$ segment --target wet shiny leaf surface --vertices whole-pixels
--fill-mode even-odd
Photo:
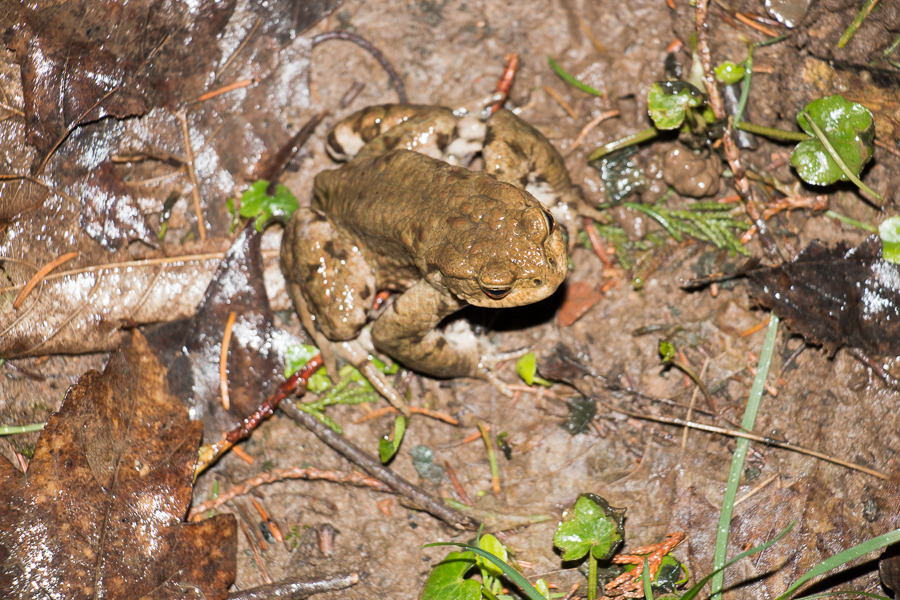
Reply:
[[[0,565],[0,585],[9,596],[21,598],[46,598],[46,589],[56,597],[79,598],[193,597],[224,598],[235,576],[236,526],[233,516],[220,516],[195,524],[182,523],[191,499],[193,467],[201,434],[201,424],[189,421],[186,410],[167,390],[165,370],[148,350],[144,338],[136,333],[130,346],[112,356],[103,374],[91,370],[69,391],[60,412],[52,416],[42,434],[25,475],[4,458],[0,460],[0,555],[6,558]]]

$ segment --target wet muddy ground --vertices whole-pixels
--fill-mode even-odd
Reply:
[[[583,492],[592,492],[627,510],[626,548],[661,540],[670,531],[685,531],[689,539],[674,552],[696,574],[708,571],[733,439],[639,420],[611,410],[612,406],[643,414],[684,417],[685,410],[610,389],[615,382],[648,395],[707,407],[682,372],[662,366],[656,347],[665,329],[711,388],[721,417],[702,420],[726,427],[740,421],[766,329],[744,335],[769,315],[751,304],[743,281],[722,285],[717,293],[682,291],[679,285],[707,266],[739,261],[704,244],[670,241],[637,291],[624,273],[606,270],[594,251],[577,247],[568,284],[612,284],[601,300],[574,324],[560,328],[555,314],[562,296],[497,316],[473,312],[475,323],[492,325],[484,334],[502,352],[532,345],[541,359],[565,347],[594,373],[583,384],[601,402],[593,428],[574,436],[565,431],[566,399],[580,393],[561,384],[541,393],[519,390],[511,401],[483,382],[413,379],[412,402],[457,416],[460,426],[414,417],[392,468],[437,496],[459,499],[445,474],[430,481],[416,474],[409,451],[421,444],[434,451],[436,465],[450,464],[477,509],[511,517],[545,515],[545,522],[508,531],[504,539],[532,581],[541,576],[562,591],[585,579],[578,571],[563,569],[551,539],[561,513]],[[366,105],[396,101],[396,96],[376,62],[353,45],[336,41],[309,50],[306,38],[339,28],[364,36],[385,53],[403,77],[412,103],[460,106],[491,93],[511,51],[521,59],[510,101],[562,151],[574,180],[594,206],[602,200],[602,183],[585,158],[596,146],[648,127],[646,99],[649,84],[662,78],[667,45],[677,36],[686,43],[693,28],[693,9],[681,0],[671,10],[663,0],[595,1],[347,0],[300,38],[271,51],[282,61],[270,71],[249,61],[235,66],[235,79],[263,70],[273,82],[264,93],[251,89],[241,102],[242,116],[230,120],[196,109],[198,133],[206,136],[218,125],[224,130],[204,185],[210,198],[223,199],[269,146],[239,143],[238,123],[248,140],[265,140],[260,131],[293,132],[319,110],[330,110],[326,125]],[[895,457],[900,448],[897,394],[843,349],[833,355],[811,346],[789,362],[804,342],[782,326],[755,431],[889,474],[888,481],[794,452],[754,444],[737,497],[750,496],[735,508],[731,548],[745,548],[769,539],[795,519],[799,524],[779,545],[726,572],[732,598],[770,597],[822,558],[899,526]],[[294,532],[291,544],[271,544],[261,557],[272,580],[358,571],[366,575],[361,584],[332,596],[344,598],[415,598],[443,548],[420,549],[426,542],[469,539],[426,514],[408,510],[390,495],[325,482],[283,481],[253,491],[283,528]],[[815,1],[793,39],[757,51],[749,115],[758,124],[792,128],[795,111],[814,97],[837,92],[878,99],[897,89],[897,77],[875,80],[839,66],[867,63],[898,35],[897,8],[890,3],[858,33],[860,40],[839,51],[835,42],[856,10],[854,0]],[[252,466],[230,454],[198,481],[195,503],[265,470],[306,466],[347,471],[352,466],[281,414],[263,425],[242,448],[256,460]],[[87,369],[103,367],[107,354],[20,360],[15,363],[48,377],[39,383],[7,365],[0,380],[0,415],[16,422],[40,421],[60,405],[65,388]],[[771,225],[779,244],[790,255],[814,240],[862,242],[862,231],[802,210],[776,216]],[[333,165],[323,150],[324,127],[319,128],[281,179],[303,203],[309,198],[314,174]],[[710,10],[712,61],[744,59],[746,39],[763,39],[754,29],[727,24],[717,4]],[[328,410],[352,441],[372,452],[393,421],[389,417],[353,424],[366,410],[343,406]],[[495,496],[483,443],[462,443],[479,421],[508,434],[512,458],[500,458],[501,494]],[[887,214],[896,213],[900,157],[878,147],[864,181],[885,194]],[[878,212],[847,185],[827,188],[832,209],[864,222],[878,222]],[[882,593],[875,560],[871,559],[823,584]],[[265,582],[243,537],[238,550],[237,590]],[[573,90],[553,74],[545,59],[549,53],[582,81],[607,93],[602,99]],[[123,137],[174,126],[171,117],[155,113],[123,124]],[[896,148],[899,128],[895,99],[877,120],[878,136]],[[636,158],[652,176],[674,141],[647,144]],[[760,169],[789,148],[762,141],[759,150],[742,153],[742,159]],[[614,108],[621,117],[603,122],[573,151],[573,142],[588,120]],[[325,523],[337,530],[332,554],[325,556],[316,542],[315,528]],[[228,223],[223,207],[206,207],[210,230],[224,236]],[[354,81],[367,86],[348,108],[337,107]],[[766,14],[762,1],[748,0],[731,4],[735,10]],[[171,228],[189,229],[190,207],[176,209]],[[253,23],[252,10],[239,2],[235,14],[248,13],[235,39]],[[277,324],[300,333],[298,319],[284,312]],[[498,371],[504,381],[520,383],[511,362]],[[145,202],[156,211],[168,192],[161,188]],[[574,111],[574,119],[545,89],[554,90]],[[773,174],[792,183],[795,174],[781,166]],[[724,178],[719,197],[734,194],[729,180]],[[288,309],[283,293],[272,300],[276,309]],[[638,229],[634,215],[621,214],[622,223]],[[224,181],[211,175],[231,170],[234,180]],[[748,246],[755,256],[763,253],[755,239]],[[689,53],[682,49],[677,58],[689,67]],[[888,371],[899,372],[894,358],[887,358]],[[644,200],[660,197],[651,184]],[[688,202],[675,194],[669,204]]]

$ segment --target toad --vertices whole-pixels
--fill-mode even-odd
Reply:
[[[468,305],[498,308],[531,304],[552,295],[567,274],[566,232],[549,209],[565,215],[581,193],[571,183],[560,156],[545,137],[510,112],[502,109],[484,123],[470,117],[460,118],[447,108],[411,105],[386,105],[367,108],[337,123],[327,136],[327,150],[336,160],[350,160],[340,168],[319,173],[310,207],[297,209],[286,227],[280,255],[289,293],[302,316],[311,314],[317,328],[331,341],[354,340],[371,318],[371,339],[375,347],[410,368],[437,377],[490,377],[476,338],[443,331],[438,326],[444,318]],[[372,309],[377,290],[396,292],[391,302],[378,314]],[[483,173],[465,168],[479,152],[485,165]]]

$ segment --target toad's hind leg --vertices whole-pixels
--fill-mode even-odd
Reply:
[[[330,340],[345,340],[355,338],[366,322],[368,311],[374,297],[375,280],[371,269],[357,246],[334,228],[324,216],[308,208],[299,208],[294,214],[286,227],[281,252],[282,270],[286,277],[288,291],[296,305],[300,305],[299,299],[305,300],[310,312],[314,315],[319,328]]]
[[[442,319],[463,307],[461,303],[452,297],[437,290],[425,280],[421,280],[396,298],[373,324],[371,330],[375,346],[410,368],[438,377],[478,376],[479,353],[477,343],[463,344],[447,336],[437,328]]]

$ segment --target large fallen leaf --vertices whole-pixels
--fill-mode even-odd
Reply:
[[[3,270],[8,273],[17,267],[21,284],[0,286],[0,359],[62,353],[72,354],[112,350],[123,340],[122,327],[192,318],[224,256],[222,246],[228,240],[209,240],[206,244],[176,249],[184,252],[170,256],[157,252],[147,258],[91,265],[89,260],[77,259],[49,273],[24,300],[18,310],[13,307],[14,301],[30,277],[43,265],[34,263],[26,270],[20,264],[2,263]],[[264,276],[276,311],[290,308],[278,262],[277,251],[267,251]]]
[[[9,45],[15,52],[22,74],[27,141],[44,154],[52,152],[77,125],[107,116],[126,117],[143,114],[155,106],[171,106],[202,93],[218,55],[219,37],[234,10],[235,0],[175,0],[164,5],[156,0],[118,0],[101,4],[77,1],[41,3],[40,8],[24,5],[13,17],[17,22],[10,34]]]
[[[748,272],[751,296],[762,305],[771,309],[793,329],[810,342],[821,345],[832,352],[845,345],[862,349],[870,353],[893,356],[900,355],[900,266],[886,261],[881,257],[881,240],[873,235],[857,248],[847,248],[844,244],[831,249],[817,241],[813,242],[792,261],[769,269],[759,269]]]
[[[201,423],[191,422],[179,400],[168,393],[165,371],[147,347],[142,335],[135,333],[131,346],[113,355],[103,374],[89,371],[67,394],[59,413],[53,414],[41,435],[27,473],[20,473],[9,461],[0,457],[0,557],[0,588],[8,598],[160,598],[183,597],[225,598],[235,576],[236,523],[232,515],[221,515],[192,525],[182,522],[191,500],[193,470],[202,431]]]

